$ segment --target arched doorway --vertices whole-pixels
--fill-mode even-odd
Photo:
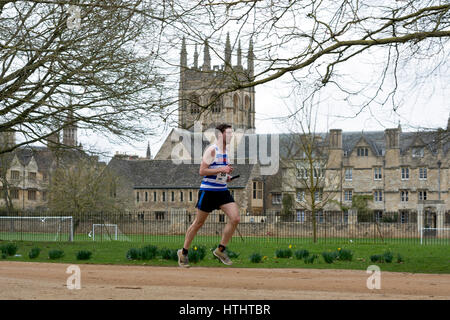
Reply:
[[[437,233],[437,230],[431,228],[436,228],[437,224],[437,217],[436,212],[434,208],[429,208],[429,207],[424,209],[424,236],[435,237]]]

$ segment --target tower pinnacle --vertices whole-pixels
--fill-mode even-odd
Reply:
[[[207,71],[211,70],[211,57],[210,57],[208,41],[206,40],[205,39],[204,52],[204,60],[202,69],[203,71]]]
[[[229,69],[232,67],[231,60],[231,47],[229,33],[227,33],[226,43],[225,50],[225,69]]]

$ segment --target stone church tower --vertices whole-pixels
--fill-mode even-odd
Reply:
[[[195,44],[194,61],[193,66],[188,66],[186,42],[183,38],[180,56],[179,112],[179,128],[193,130],[194,121],[202,121],[204,130],[224,122],[232,124],[234,129],[255,129],[255,87],[240,89],[220,95],[225,90],[232,88],[240,83],[248,82],[254,80],[254,65],[253,44],[250,40],[247,56],[247,69],[242,66],[242,53],[240,41],[238,45],[236,57],[236,66],[232,62],[232,49],[228,33],[225,46],[223,64],[211,66],[210,46],[206,40],[203,46],[203,65],[199,66],[197,46]]]

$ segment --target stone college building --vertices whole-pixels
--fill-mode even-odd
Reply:
[[[229,36],[225,44],[224,66],[211,66],[210,46],[205,42],[203,46],[203,64],[199,64],[199,48],[195,47],[192,64],[188,64],[188,54],[184,38],[180,54],[180,71],[178,127],[173,128],[157,153],[152,158],[149,145],[146,157],[116,154],[106,168],[121,178],[116,191],[130,199],[130,211],[147,212],[153,220],[168,220],[171,214],[181,213],[189,217],[195,214],[195,205],[202,177],[198,173],[203,150],[214,141],[214,134],[206,130],[224,122],[231,123],[235,132],[230,152],[235,174],[241,177],[229,183],[229,188],[240,208],[242,222],[267,222],[284,220],[301,224],[311,218],[309,212],[314,198],[316,217],[320,223],[332,217],[343,222],[355,221],[352,203],[355,197],[366,196],[367,208],[378,221],[409,223],[436,228],[449,227],[449,140],[450,120],[446,128],[428,132],[403,132],[400,126],[382,131],[364,132],[345,132],[340,129],[332,129],[328,132],[315,134],[314,146],[327,161],[314,168],[297,168],[297,164],[305,162],[305,154],[293,152],[292,141],[302,142],[306,136],[291,134],[255,134],[256,93],[254,87],[235,90],[219,95],[222,90],[232,87],[235,81],[251,81],[254,77],[254,58],[252,41],[247,46],[245,67],[240,41],[235,56],[237,61],[232,61],[232,51]],[[30,208],[45,207],[47,196],[46,190],[55,159],[48,148],[18,149],[2,162],[9,167],[6,174],[14,184],[12,198],[18,208]],[[77,146],[76,127],[64,130],[64,144]],[[308,185],[307,179],[323,179],[313,193]],[[225,221],[222,212],[214,212],[210,221]],[[7,143],[14,143],[13,136],[2,133],[1,140]]]
[[[283,198],[290,194],[295,201],[291,209],[292,218],[288,221],[301,222],[308,220],[308,207],[305,203],[309,197],[302,181],[293,170],[289,160],[297,160],[303,157],[289,159],[289,144],[294,134],[268,135],[255,134],[255,88],[245,88],[218,96],[218,91],[229,87],[237,77],[240,81],[253,80],[254,68],[252,42],[248,44],[246,69],[242,62],[242,51],[240,42],[236,53],[237,61],[233,65],[229,36],[225,48],[225,65],[212,67],[208,43],[203,45],[203,63],[200,67],[198,49],[195,45],[193,65],[188,65],[186,44],[184,38],[180,55],[179,113],[179,128],[173,128],[155,157],[151,158],[149,149],[145,159],[136,156],[116,155],[107,166],[124,178],[123,189],[134,201],[135,209],[154,213],[155,219],[167,219],[171,212],[187,212],[195,215],[195,205],[201,178],[198,174],[200,160],[204,149],[214,140],[212,135],[205,135],[203,131],[224,122],[232,124],[236,134],[233,143],[235,173],[241,177],[230,183],[229,187],[241,209],[241,222],[266,221],[268,217],[279,216],[283,211]],[[344,132],[340,129],[333,129],[328,132],[317,134],[322,149],[326,149],[328,159],[326,167],[321,169],[325,178],[332,173],[333,179],[325,179],[315,200],[321,205],[317,217],[321,221],[326,218],[328,212],[340,212],[342,220],[349,221],[348,211],[342,208],[351,208],[353,196],[368,196],[367,206],[377,220],[394,219],[399,223],[416,223],[420,226],[439,227],[450,226],[448,197],[449,191],[449,120],[447,128],[428,132],[403,132],[400,126],[382,131],[364,132]],[[266,140],[269,156],[277,155],[279,165],[276,171],[264,175],[264,167],[268,165],[251,157],[252,147],[258,155]],[[279,151],[271,149],[270,141],[278,141]],[[220,211],[210,219],[223,219]],[[173,159],[184,160],[180,165]],[[202,125],[195,130],[195,122]]]

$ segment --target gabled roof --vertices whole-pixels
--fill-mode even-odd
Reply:
[[[432,131],[428,132],[409,132],[400,134],[400,148],[403,155],[410,149],[414,146],[422,145],[428,149],[428,151],[434,154],[436,154],[441,144],[443,148],[444,154],[446,154],[450,147],[450,137],[448,131]]]
[[[385,147],[385,137],[383,131],[372,131],[368,132],[342,132],[342,145],[344,152],[346,151],[348,155],[352,152],[360,140],[363,139],[370,147],[375,156],[380,156],[384,155]]]
[[[15,155],[16,155],[21,165],[26,166],[30,163],[31,159],[34,158],[37,164],[39,171],[47,171],[51,169],[51,165],[55,160],[56,156],[51,150],[45,147],[33,146],[29,146],[25,147],[20,147],[11,152],[5,154],[0,157],[0,161],[4,161],[7,167],[9,166]],[[70,163],[79,159],[84,158],[90,157],[83,151],[67,149],[68,150],[60,151],[60,158],[62,163]]]
[[[118,175],[124,178],[136,189],[149,188],[157,189],[170,188],[199,188],[202,178],[199,174],[199,164],[176,164],[171,160],[134,160],[122,159],[118,157],[114,157],[108,164],[107,168]],[[247,184],[255,165],[251,164],[233,164],[234,170],[232,175],[240,175],[240,178],[234,180],[227,185],[231,188],[244,188]]]
[[[450,149],[449,131],[437,130],[426,132],[399,132],[399,145],[401,154],[405,154],[416,141],[421,141],[427,147],[429,151],[435,155],[441,144],[445,155]],[[386,139],[384,131],[365,131],[361,132],[342,132],[342,149],[349,156],[361,139],[365,140],[375,156],[384,156],[386,149]],[[261,142],[266,141],[267,153],[269,157],[272,153],[272,146],[271,137],[275,134],[255,134],[254,137],[250,137],[251,134],[245,134],[234,152],[235,158],[242,155],[238,154],[238,150],[242,149],[244,158],[249,158],[254,150],[259,160],[259,151],[262,145]],[[277,134],[279,137],[279,157],[286,158],[290,155],[302,156],[301,145],[295,141],[300,141],[302,134],[298,133],[283,133]],[[175,129],[171,132],[183,132],[184,137],[181,141],[185,147],[193,153],[194,147],[194,133],[187,131],[174,131],[179,129]],[[316,146],[319,148],[328,144],[329,133],[315,133],[314,135],[318,137]],[[202,141],[202,153],[210,142],[202,140],[202,133],[197,133],[197,141]],[[166,139],[170,139],[171,135],[170,136]],[[267,138],[266,140],[261,138]]]
[[[193,160],[194,156],[199,159],[202,157],[203,153],[210,144],[210,142],[205,139],[203,133],[196,133],[180,129],[173,129],[166,139],[155,158],[162,160],[169,160],[168,158],[162,159],[162,149],[175,146],[181,143],[186,150],[191,154]],[[259,152],[262,142],[266,141],[267,154],[270,156],[272,147],[271,144],[271,137],[274,134],[260,134],[254,135],[256,138],[256,144],[249,134],[245,134],[240,138],[239,142],[234,151],[234,156],[229,158],[237,159],[242,158],[247,159],[251,156],[255,155],[259,155]],[[201,141],[201,149],[196,154],[195,145],[195,144]],[[167,143],[173,139],[176,141],[173,145],[169,143]]]
[[[429,132],[401,132],[399,135],[399,145],[401,154],[404,154],[418,141],[422,142],[425,147],[432,153],[435,154],[438,150],[441,143],[443,147],[444,153],[445,155],[450,148],[449,132],[444,131],[440,133],[437,131],[431,131]],[[371,132],[342,132],[342,138],[343,150],[349,154],[354,149],[356,145],[362,137],[371,146],[372,150],[376,150],[376,155],[385,155],[386,143],[384,131],[373,131]]]

